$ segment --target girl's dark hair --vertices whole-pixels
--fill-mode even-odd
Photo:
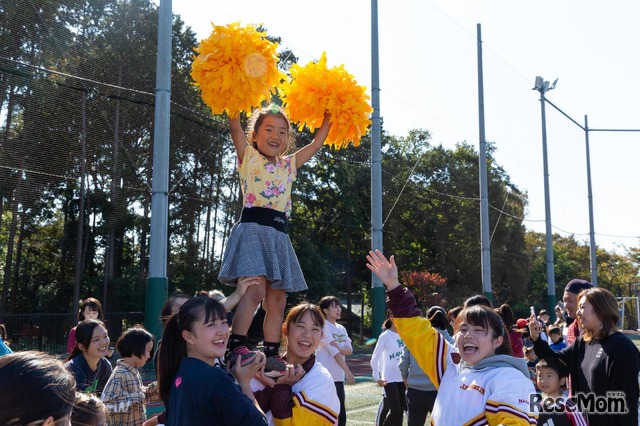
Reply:
[[[76,392],[76,398],[71,417],[71,426],[100,426],[105,425],[109,417],[109,413],[105,405],[99,397],[95,395],[82,392]]]
[[[164,403],[168,404],[172,382],[179,369],[181,361],[187,356],[187,345],[182,335],[183,330],[192,331],[196,322],[205,323],[218,320],[226,320],[226,308],[216,300],[208,297],[192,297],[184,303],[177,314],[170,317],[165,325],[162,336],[157,365],[158,369],[158,388],[160,396]]]
[[[495,354],[498,355],[500,354],[511,355],[512,353],[509,337],[501,318],[492,308],[482,305],[475,305],[473,306],[464,308],[457,317],[455,322],[454,331],[458,331],[461,323],[466,320],[467,324],[484,327],[487,332],[491,332],[494,338],[502,337],[504,342],[496,349]]]
[[[502,319],[504,324],[508,330],[512,329],[515,323],[514,315],[512,310],[509,305],[505,303],[499,307],[495,309],[495,310]]]
[[[161,310],[160,316],[163,323],[164,323],[168,320],[172,313],[172,309],[173,305],[177,299],[189,299],[192,297],[186,293],[180,292],[176,292],[169,296],[165,302]]]
[[[321,328],[325,327],[324,326],[324,317],[321,310],[317,305],[309,303],[302,303],[298,305],[291,308],[284,321],[283,326],[283,332],[286,333],[286,330],[290,329],[291,325],[297,323],[303,315],[308,311],[311,315],[313,323]]]
[[[429,309],[426,314],[427,317],[431,323],[432,326],[440,330],[447,330],[449,323],[444,309],[438,306],[434,306]]]
[[[3,341],[7,340],[7,332],[4,324],[0,324],[0,339]]]
[[[447,314],[447,315],[450,319],[451,320],[455,321],[455,320],[464,307],[460,306],[456,306],[448,311]]]
[[[593,287],[580,292],[578,296],[578,302],[584,297],[592,305],[594,313],[601,320],[601,329],[598,331],[584,329],[583,336],[584,341],[589,342],[594,339],[601,338],[607,336],[612,332],[617,330],[617,325],[619,318],[618,306],[615,298],[612,293],[605,289],[600,287]]]
[[[72,373],[56,358],[46,353],[35,351],[20,351],[0,357],[0,399],[3,407],[0,411],[0,425],[27,425],[33,422],[42,421],[51,416],[57,421],[70,415],[75,399],[75,390],[76,382]]]
[[[322,298],[321,298],[318,304],[324,317],[324,311],[325,309],[329,309],[330,307],[335,305],[339,306],[341,305],[339,299],[335,296],[326,296]]]
[[[294,130],[291,126],[290,121],[282,107],[276,104],[272,103],[264,107],[255,109],[249,118],[247,124],[247,138],[254,147],[256,146],[253,137],[260,127],[267,116],[274,116],[282,118],[286,122],[288,131],[287,132],[287,138],[286,147],[283,153],[284,154],[291,152],[295,149],[295,134]]]
[[[92,310],[98,312],[98,320],[104,320],[104,316],[102,307],[100,302],[96,298],[90,297],[82,302],[79,308],[78,317],[78,321],[83,321],[86,319],[84,315],[84,311],[87,306]]]
[[[491,302],[485,295],[481,294],[477,294],[466,299],[463,305],[463,308],[466,308],[477,305],[480,305],[488,307],[493,308],[493,306]]]
[[[387,330],[391,328],[393,325],[393,315],[391,311],[392,310],[387,310],[385,320],[383,323],[382,328],[383,330]]]
[[[116,343],[116,348],[122,357],[128,357],[135,356],[142,357],[146,349],[146,345],[154,340],[153,335],[141,326],[134,326],[123,333]]]
[[[80,322],[76,327],[76,343],[72,351],[65,360],[65,362],[70,360],[84,351],[78,346],[82,344],[86,352],[91,342],[95,328],[101,326],[106,329],[105,325],[102,321],[98,320],[89,319]]]
[[[558,374],[559,378],[564,378],[568,377],[569,373],[567,365],[559,358],[553,357],[541,359],[537,362],[535,368],[537,372],[542,368],[548,368],[554,371]]]

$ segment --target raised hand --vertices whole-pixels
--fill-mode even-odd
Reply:
[[[398,270],[393,254],[388,261],[380,250],[370,251],[367,257],[368,262],[366,266],[382,281],[388,291],[400,286],[398,278]]]

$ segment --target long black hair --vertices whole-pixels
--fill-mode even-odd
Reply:
[[[207,323],[212,320],[226,319],[226,308],[216,300],[208,297],[197,296],[187,300],[180,308],[177,314],[170,317],[165,326],[163,331],[158,360],[158,388],[161,399],[168,405],[172,382],[179,369],[181,361],[187,356],[187,344],[182,335],[183,330],[191,331],[196,322]]]

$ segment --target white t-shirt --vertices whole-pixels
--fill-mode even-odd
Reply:
[[[339,348],[352,348],[352,344],[345,328],[341,325],[337,323],[333,324],[329,321],[325,321],[323,331],[323,338],[321,343],[316,352],[316,360],[328,370],[335,382],[344,382],[345,378],[345,372],[338,364],[335,359],[335,355],[339,353],[344,361],[345,356],[340,353],[339,349],[330,344],[333,340],[338,344]]]
[[[384,380],[388,383],[397,382],[403,382],[403,380],[398,365],[405,345],[399,334],[388,329],[387,328],[379,337],[373,352],[370,363],[373,373],[373,377],[376,381],[380,379]]]

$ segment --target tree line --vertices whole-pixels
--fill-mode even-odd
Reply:
[[[79,298],[97,296],[110,311],[143,310],[147,275],[152,172],[155,71],[158,11],[154,4],[145,0],[44,0],[37,2],[19,0],[0,3],[0,263],[0,313],[33,312],[76,312]],[[452,306],[481,290],[478,164],[478,154],[474,145],[462,140],[452,149],[432,144],[428,129],[415,129],[402,136],[387,134],[383,126],[382,145],[384,245],[386,253],[394,253],[405,271],[431,274],[429,280],[414,276],[412,283],[424,283],[425,300]],[[192,294],[202,289],[222,288],[216,278],[226,237],[241,208],[235,158],[225,117],[210,115],[189,75],[197,35],[176,15],[173,21],[168,270],[170,291],[178,289]],[[299,171],[294,190],[290,233],[309,286],[307,293],[293,297],[315,300],[328,293],[368,294],[371,280],[364,259],[370,247],[370,139],[367,134],[360,147],[334,151],[326,148]],[[492,285],[496,302],[507,302],[517,306],[546,305],[545,235],[526,230],[524,219],[528,202],[526,190],[515,185],[493,156],[499,144],[490,142],[488,157]],[[597,249],[599,283],[620,295],[630,295],[638,278],[640,248],[634,247],[622,254]],[[554,234],[557,294],[571,277],[590,278],[588,243]],[[283,70],[297,61],[294,51],[281,52]],[[305,128],[297,137],[300,147],[310,141],[313,136]]]

